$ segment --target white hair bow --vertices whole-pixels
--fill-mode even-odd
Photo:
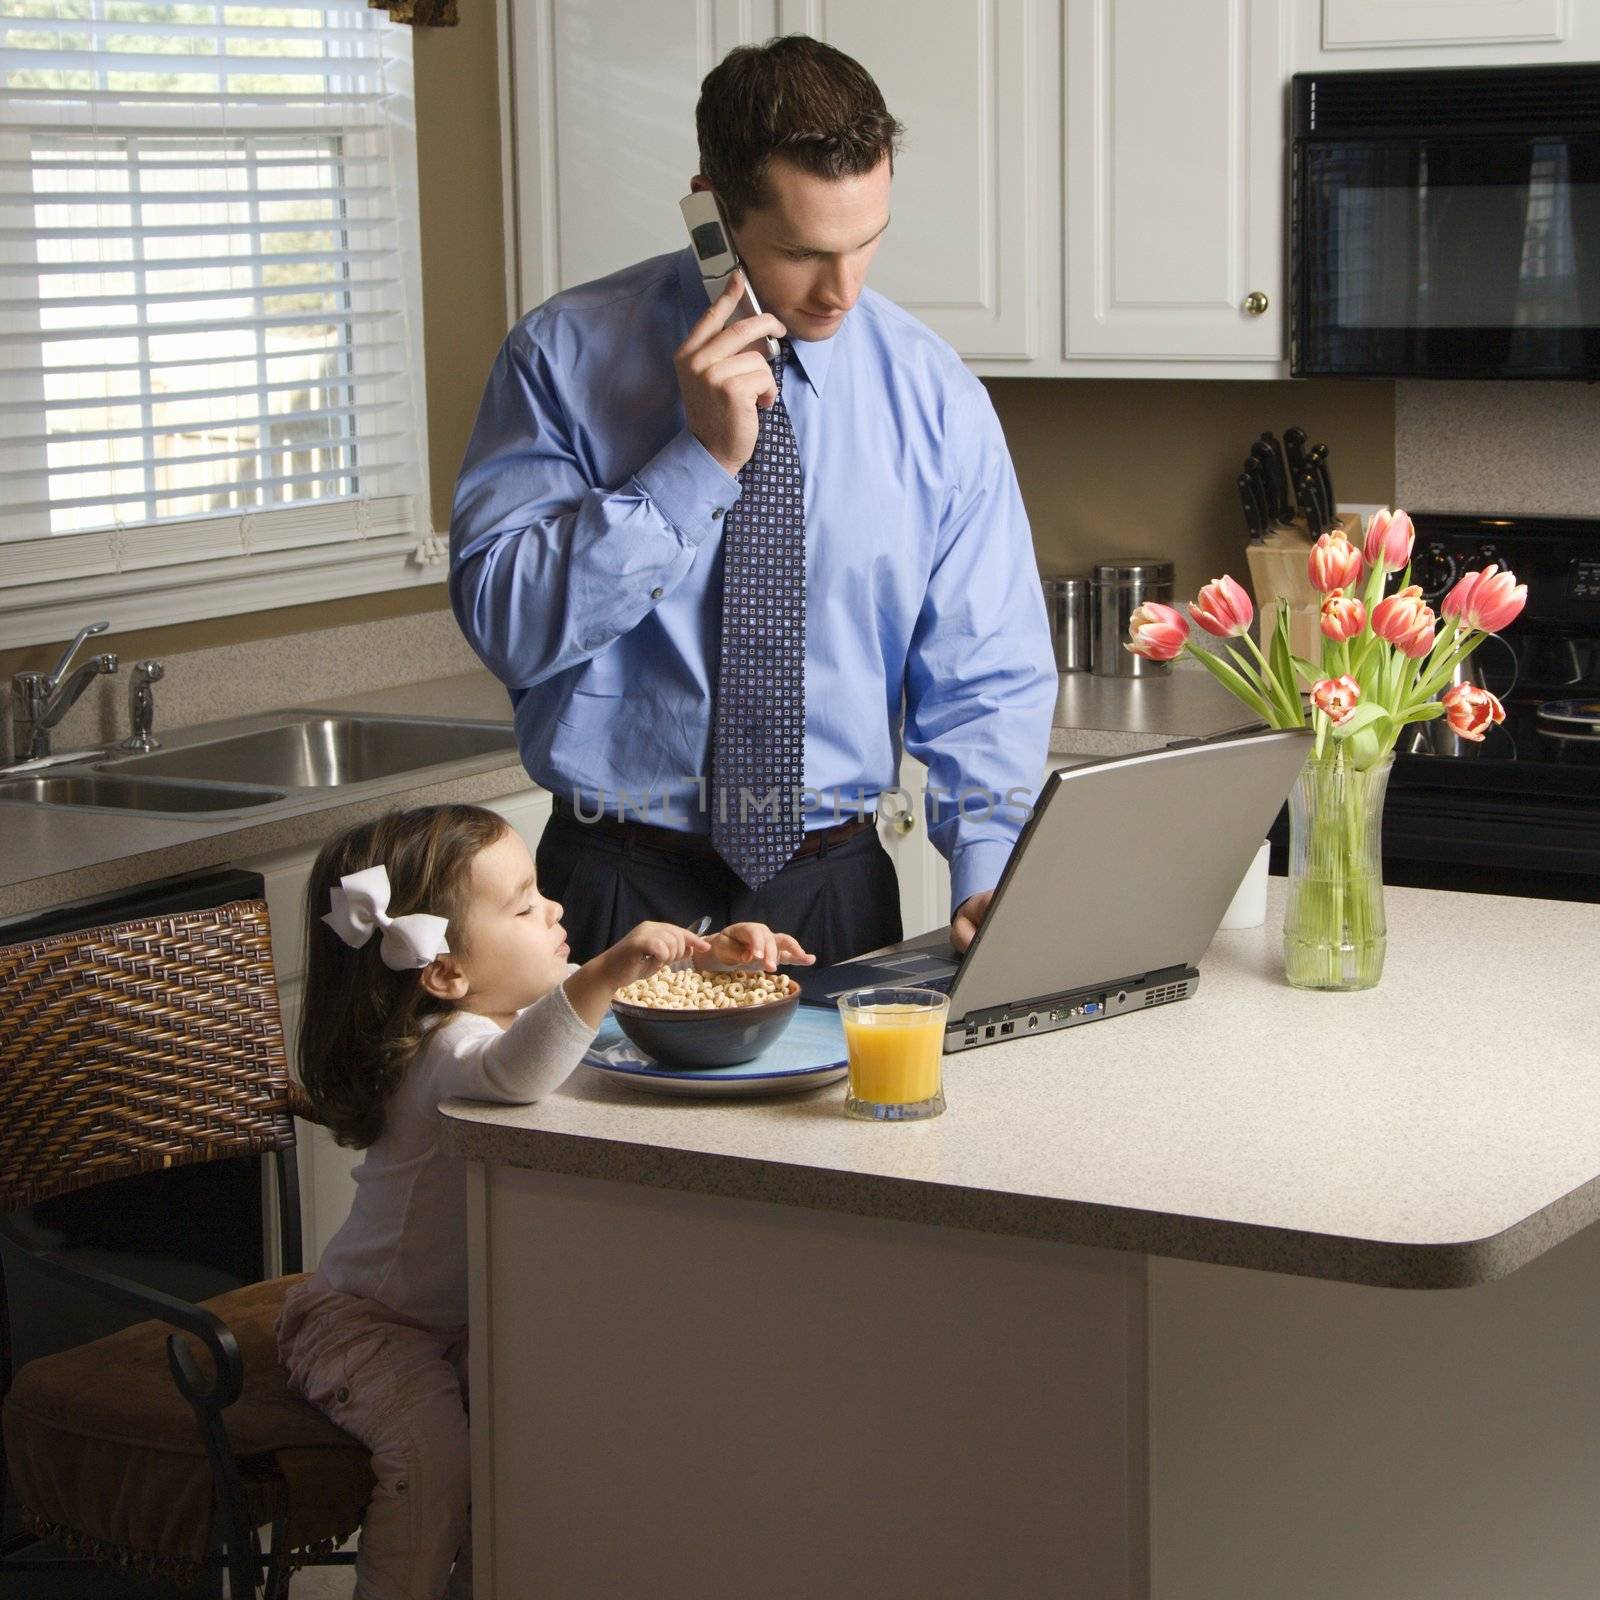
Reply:
[[[449,952],[446,940],[447,919],[419,912],[392,918],[387,913],[391,892],[386,866],[380,865],[341,877],[341,886],[331,890],[332,910],[321,918],[349,947],[364,947],[378,928],[384,932],[379,954],[385,965],[395,971],[425,968],[439,954]]]

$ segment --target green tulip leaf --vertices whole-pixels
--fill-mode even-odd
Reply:
[[[1275,727],[1298,726],[1300,722],[1285,724],[1280,720],[1281,712],[1274,708],[1236,668],[1211,651],[1190,644],[1186,646],[1187,652],[1204,666],[1231,693],[1246,704],[1266,722]]]
[[[1396,721],[1402,724],[1429,721],[1445,715],[1445,708],[1439,701],[1435,700],[1409,705],[1395,714]]]
[[[1332,729],[1333,737],[1340,741],[1346,741],[1379,722],[1389,720],[1390,714],[1386,708],[1373,701],[1365,701],[1357,706],[1350,716]]]
[[[1349,754],[1352,767],[1358,771],[1363,771],[1375,764],[1385,752],[1386,746],[1375,729],[1370,727],[1360,730],[1349,744]]]

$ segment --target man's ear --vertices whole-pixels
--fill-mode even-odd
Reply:
[[[425,991],[434,998],[449,1002],[457,1002],[464,998],[468,992],[467,976],[457,960],[447,954],[441,954],[420,971],[419,980]]]
[[[711,190],[712,186],[710,181],[702,175],[696,174],[690,179],[690,192],[703,192]]]

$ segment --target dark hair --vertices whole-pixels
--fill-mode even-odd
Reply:
[[[446,917],[451,954],[465,953],[464,915],[469,899],[472,860],[509,829],[503,818],[481,807],[454,804],[392,812],[330,839],[318,855],[307,888],[304,998],[298,1036],[299,1071],[319,1115],[341,1144],[364,1149],[381,1133],[385,1105],[430,1027],[453,1007],[426,992],[416,970],[395,971],[383,964],[377,934],[360,948],[349,946],[321,920],[342,877],[383,864],[391,887],[390,916],[420,912]]]
[[[720,197],[731,222],[737,224],[748,211],[764,204],[768,161],[776,154],[814,175],[832,179],[869,172],[896,150],[903,128],[887,111],[881,92],[868,72],[851,57],[807,35],[792,35],[734,49],[704,78],[696,111],[701,173]]]

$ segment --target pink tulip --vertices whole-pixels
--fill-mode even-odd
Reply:
[[[1315,708],[1325,713],[1336,726],[1343,723],[1354,713],[1361,698],[1360,684],[1347,674],[1338,678],[1319,680],[1312,688],[1310,697]]]
[[[1441,607],[1444,616],[1454,619],[1462,629],[1498,633],[1520,614],[1526,602],[1527,585],[1517,583],[1514,573],[1492,564],[1482,570],[1465,574],[1445,597]]]
[[[1482,742],[1489,727],[1505,720],[1504,707],[1494,694],[1480,687],[1464,683],[1453,686],[1439,698],[1446,709],[1446,719],[1451,730],[1460,737],[1475,742]]]
[[[1422,591],[1419,585],[1410,585],[1378,602],[1373,608],[1371,622],[1374,635],[1392,644],[1410,659],[1420,659],[1428,654],[1433,645],[1437,620],[1434,612],[1422,599]]]
[[[1156,661],[1169,661],[1180,653],[1188,637],[1188,623],[1174,607],[1158,602],[1147,602],[1136,609],[1131,616],[1129,628],[1130,640],[1123,646],[1128,651]]]
[[[1337,642],[1347,641],[1361,632],[1366,620],[1364,604],[1357,598],[1347,596],[1341,588],[1335,588],[1324,598],[1320,611],[1320,629],[1326,637]]]
[[[1352,589],[1360,579],[1364,565],[1362,552],[1350,543],[1343,533],[1336,531],[1320,535],[1308,557],[1308,568],[1311,581],[1320,592],[1326,594],[1338,589]]]
[[[1411,519],[1403,510],[1383,508],[1370,517],[1366,532],[1364,547],[1365,559],[1369,566],[1382,566],[1386,571],[1403,569],[1410,559],[1414,541],[1414,531]]]
[[[1253,605],[1249,595],[1237,581],[1227,575],[1214,579],[1202,588],[1189,608],[1191,618],[1205,630],[1219,637],[1238,637],[1247,633],[1254,616]]]

